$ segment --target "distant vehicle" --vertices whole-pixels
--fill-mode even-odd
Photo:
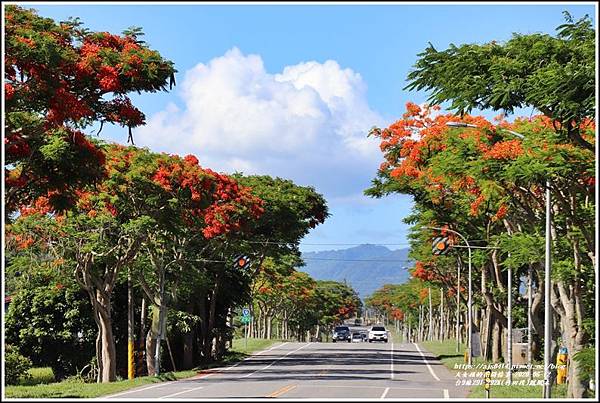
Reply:
[[[354,322],[355,326],[361,326],[363,322],[362,318],[356,318]]]
[[[365,342],[368,340],[368,333],[366,332],[361,332],[361,336]]]
[[[387,343],[388,341],[388,333],[385,328],[386,327],[380,326],[373,326],[369,331],[368,338],[369,342],[376,341],[383,341]]]
[[[332,337],[332,341],[334,342],[339,341],[344,341],[351,342],[351,334],[350,330],[348,326],[336,326],[334,329]]]
[[[361,333],[353,333],[352,336],[351,340],[353,343],[356,342],[362,342],[364,341],[363,337]]]

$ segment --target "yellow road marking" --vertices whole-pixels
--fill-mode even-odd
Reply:
[[[297,385],[288,385],[286,386],[281,388],[277,390],[266,396],[267,397],[277,397],[282,395],[286,393],[295,388],[296,388]]]

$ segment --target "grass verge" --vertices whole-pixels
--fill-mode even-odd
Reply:
[[[267,348],[280,340],[248,339],[247,346],[244,339],[233,339],[233,349],[228,352],[222,360],[198,367],[192,370],[165,373],[158,377],[152,376],[141,377],[130,380],[125,380],[108,383],[88,383],[78,380],[66,380],[61,382],[47,383],[39,382],[43,380],[55,379],[50,368],[38,368],[32,369],[32,377],[27,384],[11,386],[6,386],[4,390],[4,398],[91,398],[114,394],[134,388],[149,384],[188,378],[196,375],[199,370],[223,366],[231,365],[247,357],[253,352]],[[39,384],[33,385],[34,381]]]
[[[489,364],[480,358],[474,357],[473,362],[474,370],[457,369],[458,364],[464,365],[464,357],[465,345],[461,344],[461,353],[456,353],[456,339],[452,339],[441,342],[439,341],[426,341],[418,343],[430,352],[438,357],[443,364],[455,374],[467,372],[470,377],[464,378],[457,377],[456,379],[469,379],[473,380],[481,378],[474,378],[470,376],[471,372],[482,372],[485,368],[476,368],[480,364]],[[490,398],[506,399],[507,398],[542,398],[542,386],[534,385],[490,385]],[[551,394],[553,398],[561,399],[566,397],[567,387],[564,385],[553,385]],[[471,387],[469,398],[485,398],[485,389],[483,385],[476,385]],[[513,374],[513,382],[524,380],[526,384],[528,380],[526,371],[515,371]],[[533,377],[534,381],[543,379],[543,375],[540,371],[535,370],[534,375],[538,372],[540,373]],[[493,372],[506,374],[506,370],[496,370],[492,369]],[[503,381],[507,378],[493,377],[491,378]]]

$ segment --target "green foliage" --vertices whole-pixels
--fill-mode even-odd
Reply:
[[[12,297],[5,320],[6,342],[19,346],[20,350],[29,356],[36,366],[51,366],[57,380],[74,374],[85,365],[94,354],[94,344],[96,333],[96,326],[92,317],[89,299],[71,280],[47,272],[46,277],[31,278],[37,276],[33,273],[22,274],[30,279],[21,283],[21,287]]]
[[[30,359],[20,354],[18,348],[17,348],[11,344],[5,344],[5,355],[4,359],[5,369],[5,374],[4,378],[7,385],[14,385],[18,383],[20,379],[25,379],[31,377],[28,371],[32,368],[32,363]]]
[[[7,215],[49,193],[54,195],[49,201],[50,208],[59,211],[72,207],[76,200],[75,192],[87,184],[93,184],[104,177],[104,151],[80,130],[100,123],[99,133],[106,122],[129,128],[129,140],[133,142],[131,128],[145,124],[145,115],[132,105],[128,93],[155,92],[170,89],[174,83],[175,70],[172,63],[137,38],[143,34],[139,28],[131,27],[122,37],[104,32],[93,32],[82,27],[81,21],[77,18],[61,23],[38,15],[37,11],[9,4],[5,9],[5,64],[4,75],[6,118],[6,139],[5,167],[8,174],[6,180],[6,208]]]
[[[532,106],[561,124],[565,134],[578,144],[593,149],[580,135],[575,126],[586,118],[593,118],[595,109],[595,57],[594,53],[595,43],[594,29],[589,15],[575,21],[565,12],[566,23],[559,26],[555,37],[545,34],[513,34],[512,38],[504,43],[493,41],[482,45],[476,44],[450,45],[448,49],[439,51],[430,44],[419,56],[414,68],[408,75],[409,84],[404,89],[430,91],[429,101],[433,104],[450,103],[450,108],[461,114],[467,113],[474,109],[484,109],[501,110],[511,113],[517,108]]]
[[[590,347],[582,350],[578,352],[573,355],[572,359],[578,362],[581,367],[582,372],[581,378],[585,383],[594,378],[595,371],[596,361],[595,355],[596,351],[595,347]]]

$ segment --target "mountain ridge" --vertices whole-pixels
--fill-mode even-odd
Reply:
[[[384,246],[372,244],[362,244],[351,248],[312,252],[303,252],[302,257],[305,263],[299,270],[307,273],[316,280],[326,280],[345,281],[354,288],[362,299],[368,296],[385,284],[398,284],[407,281],[410,276],[408,269],[414,264],[408,257],[409,248],[391,250]]]

